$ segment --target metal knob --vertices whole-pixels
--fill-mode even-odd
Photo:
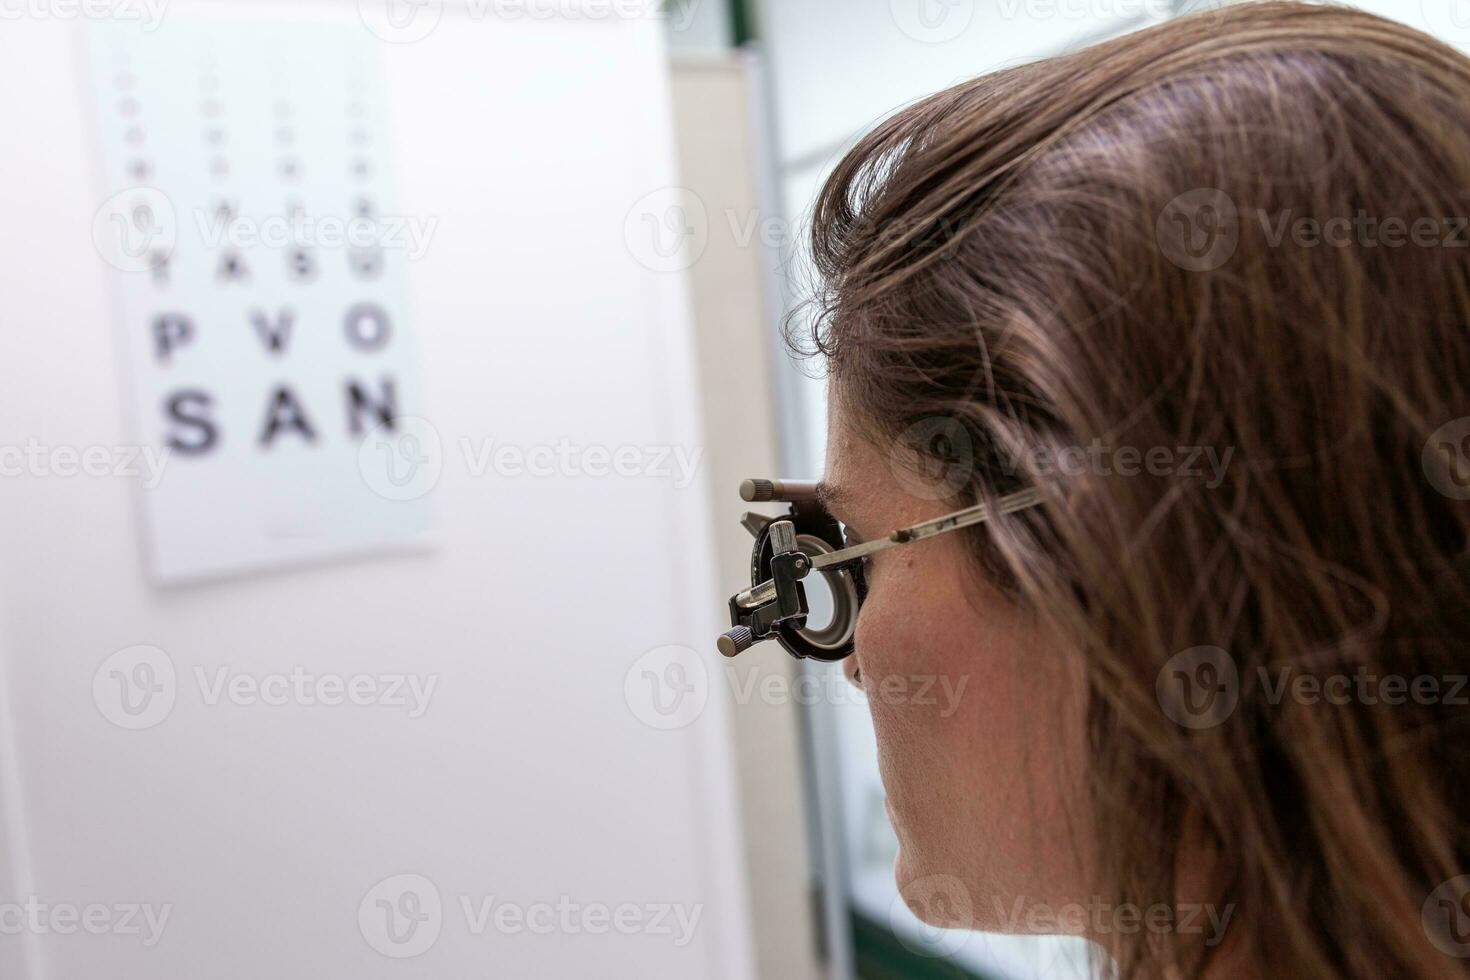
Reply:
[[[811,481],[779,480],[756,478],[742,480],[739,490],[741,499],[750,502],[769,502],[773,501],[792,502],[816,502],[816,483]]]
[[[747,479],[742,481],[739,491],[741,499],[750,502],[763,502],[775,499],[775,482],[767,479]]]
[[[727,658],[735,656],[752,646],[755,641],[754,633],[746,626],[737,626],[727,631],[717,639],[717,648],[720,653]]]

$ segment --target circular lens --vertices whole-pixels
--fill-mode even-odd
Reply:
[[[820,571],[809,575],[803,580],[809,609],[806,625],[800,632],[803,639],[823,651],[835,651],[849,644],[855,627],[858,605],[857,591],[850,574],[844,570],[830,572]],[[809,535],[798,535],[797,542],[803,553],[815,557],[834,551],[834,547],[822,539]]]
[[[831,628],[837,612],[837,600],[828,574],[823,572],[808,575],[803,581],[809,608],[805,630],[819,634]]]

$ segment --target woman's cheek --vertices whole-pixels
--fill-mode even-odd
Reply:
[[[860,685],[872,717],[881,752],[887,728],[882,699],[874,695],[881,690],[884,678],[890,674],[892,653],[895,642],[894,634],[897,626],[890,611],[890,606],[881,595],[875,593],[863,604],[854,635],[854,653],[850,660],[852,667],[847,668],[849,679],[853,679],[853,668],[860,672]]]
[[[861,672],[862,685],[865,691],[871,691],[889,670],[895,643],[903,629],[901,616],[893,601],[892,589],[880,588],[881,574],[870,574],[868,596],[863,602],[854,633],[854,659]]]
[[[933,677],[939,653],[935,648],[935,633],[921,589],[910,591],[913,579],[899,575],[879,576],[874,591],[862,609],[855,636],[855,658],[861,673],[862,685],[882,749],[884,740],[904,739],[913,732],[921,731],[933,720],[923,717],[932,691],[920,691],[927,677]]]

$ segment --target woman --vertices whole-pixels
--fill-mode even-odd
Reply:
[[[1470,455],[1470,60],[1425,35],[1373,16],[1328,7],[1266,2],[1192,16],[1069,55],[964,82],[899,112],[860,142],[830,176],[814,212],[813,249],[822,281],[811,338],[830,366],[827,502],[856,538],[872,537],[1029,484],[1045,495],[1041,506],[873,556],[848,676],[867,687],[899,853],[895,875],[912,909],[929,923],[1011,931],[1073,931],[1098,941],[1126,977],[1464,977],[1470,970],[1470,741],[1467,538]],[[922,676],[966,692],[948,715],[927,699],[876,696],[886,679]]]

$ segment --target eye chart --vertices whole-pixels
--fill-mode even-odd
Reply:
[[[173,16],[153,33],[114,20],[92,24],[89,41],[106,186],[92,232],[113,279],[139,447],[162,461],[142,490],[153,579],[165,584],[380,548],[418,537],[429,527],[429,491],[438,475],[437,438],[419,412],[406,272],[430,245],[434,221],[399,214],[394,199],[382,77],[375,40],[355,22],[282,24]]]

